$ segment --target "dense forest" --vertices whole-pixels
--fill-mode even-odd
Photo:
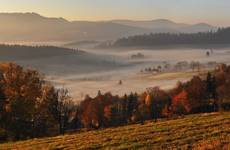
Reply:
[[[204,112],[225,111],[230,110],[230,66],[223,64],[218,67],[215,71],[209,73],[204,77],[194,76],[191,80],[183,83],[179,82],[172,90],[163,90],[158,87],[149,88],[143,93],[132,93],[122,96],[118,96],[107,93],[104,94],[99,91],[97,96],[93,98],[87,95],[79,104],[74,103],[74,99],[69,96],[68,90],[64,89],[58,89],[48,83],[40,73],[34,70],[26,69],[16,64],[10,63],[0,64],[0,141],[7,141],[27,139],[38,137],[50,136],[62,134],[68,131],[79,130],[83,128],[90,129],[95,129],[129,124],[134,123],[140,123],[144,124],[144,120],[153,120],[157,121],[158,118],[169,118],[188,114]]]
[[[211,31],[207,32],[193,33],[177,33],[179,34],[173,33],[164,33],[148,34],[132,36],[125,38],[118,39],[114,44],[111,45],[114,47],[132,47],[145,46],[150,47],[154,46],[175,45],[196,45],[217,44],[230,44],[230,28],[220,28],[215,32]],[[109,43],[107,46],[111,46]]]
[[[65,55],[69,55],[77,53],[82,53],[84,52],[78,49],[72,49],[59,47],[53,46],[32,46],[16,45],[0,44],[0,57],[3,56],[3,57],[10,56],[14,58],[23,59],[27,58],[31,59],[36,58],[41,58],[55,56]]]

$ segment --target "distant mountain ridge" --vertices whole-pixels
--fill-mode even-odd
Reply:
[[[184,33],[189,33],[202,32],[212,30],[216,31],[215,30],[218,28],[205,23],[192,24],[178,23],[174,22],[170,20],[164,19],[155,19],[157,20],[147,21],[141,21],[123,20],[113,20],[112,22],[118,23],[120,24],[132,26],[137,27],[139,27],[151,29],[154,31],[151,33],[157,33],[162,32],[167,33],[165,32],[174,33],[179,33],[177,32]]]
[[[141,34],[157,33],[162,32],[168,32],[173,33],[184,32],[189,33],[207,31],[216,29],[216,27],[206,24],[202,23],[194,25],[183,24],[164,19],[161,19],[149,21],[140,21],[122,20],[100,21],[69,21],[63,18],[51,18],[42,16],[36,13],[0,13],[0,42],[37,41],[35,42],[48,41],[62,41],[71,42],[87,40],[98,40],[96,41],[114,40],[126,36]]]

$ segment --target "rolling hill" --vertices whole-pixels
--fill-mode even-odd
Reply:
[[[99,41],[112,40],[122,37],[127,36],[147,33],[172,32],[170,33],[181,32],[189,32],[207,31],[217,29],[210,25],[202,23],[200,24],[192,25],[177,23],[167,20],[162,19],[150,21],[135,21],[123,20],[101,21],[94,22],[92,21],[69,21],[63,18],[53,18],[45,17],[35,13],[0,13],[0,36],[0,42],[48,42],[46,41],[52,42],[56,41],[63,42],[68,42],[90,40],[95,40]]]
[[[139,124],[125,126],[121,127],[98,130],[93,131],[83,132],[68,134],[61,136],[37,139],[12,143],[1,144],[0,149],[22,149],[26,150],[47,149],[197,149],[201,150],[206,149],[215,149],[228,150],[230,147],[230,115],[229,111],[224,113],[196,114],[172,120],[162,120],[158,122],[147,122],[143,125]]]
[[[101,40],[117,38],[123,35],[127,35],[141,33],[149,32],[149,30],[136,27],[132,27],[115,23],[109,22],[99,22],[79,21],[75,21],[71,22],[66,20],[62,18],[47,18],[35,13],[0,13],[0,18],[1,22],[0,27],[0,32],[1,36],[0,41],[12,41],[10,42],[17,41],[40,41],[38,42],[45,41],[68,41],[91,40]]]
[[[116,69],[122,67],[127,67],[128,63],[122,60],[116,63],[113,56],[107,55],[101,55],[93,53],[87,52],[77,49],[78,50],[72,49],[53,46],[34,46],[12,45],[0,45],[0,62],[14,62],[23,66],[31,67],[47,75],[63,75],[67,76],[69,74],[78,74],[91,73],[97,71],[107,71]]]

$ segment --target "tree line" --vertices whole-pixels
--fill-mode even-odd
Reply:
[[[216,31],[203,32],[195,33],[154,33],[141,35],[131,36],[124,38],[119,39],[112,44],[113,47],[127,47],[134,46],[132,47],[139,46],[154,46],[175,45],[195,45],[216,44],[230,44],[230,27],[226,28],[220,28]]]
[[[64,89],[57,89],[45,80],[44,76],[33,70],[25,69],[17,64],[9,63],[0,65],[0,141],[13,140],[18,140],[63,134],[67,131],[78,130],[85,128],[90,129],[96,129],[108,127],[124,125],[134,123],[139,123],[143,124],[146,120],[153,120],[157,121],[158,118],[168,118],[195,113],[222,111],[230,110],[230,66],[223,64],[218,67],[215,71],[209,73],[204,77],[195,76],[190,80],[183,83],[179,81],[173,89],[167,90],[163,90],[158,87],[148,88],[144,93],[132,93],[121,96],[113,95],[109,92],[104,94],[99,91],[97,96],[93,98],[87,95],[78,105],[74,101],[69,95],[68,90]]]
[[[70,55],[86,53],[84,51],[77,49],[72,49],[59,47],[53,46],[30,46],[20,45],[16,45],[0,44],[0,55],[2,60],[12,61],[20,59],[27,59],[38,58],[42,58],[51,56]]]

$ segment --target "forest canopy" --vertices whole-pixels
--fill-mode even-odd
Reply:
[[[131,36],[119,39],[112,44],[113,47],[128,47],[149,46],[149,47],[153,46],[157,46],[184,45],[192,45],[219,44],[230,44],[230,27],[226,28],[220,28],[216,31],[203,32],[195,33],[155,33],[139,35]],[[110,46],[112,45],[107,45]]]

